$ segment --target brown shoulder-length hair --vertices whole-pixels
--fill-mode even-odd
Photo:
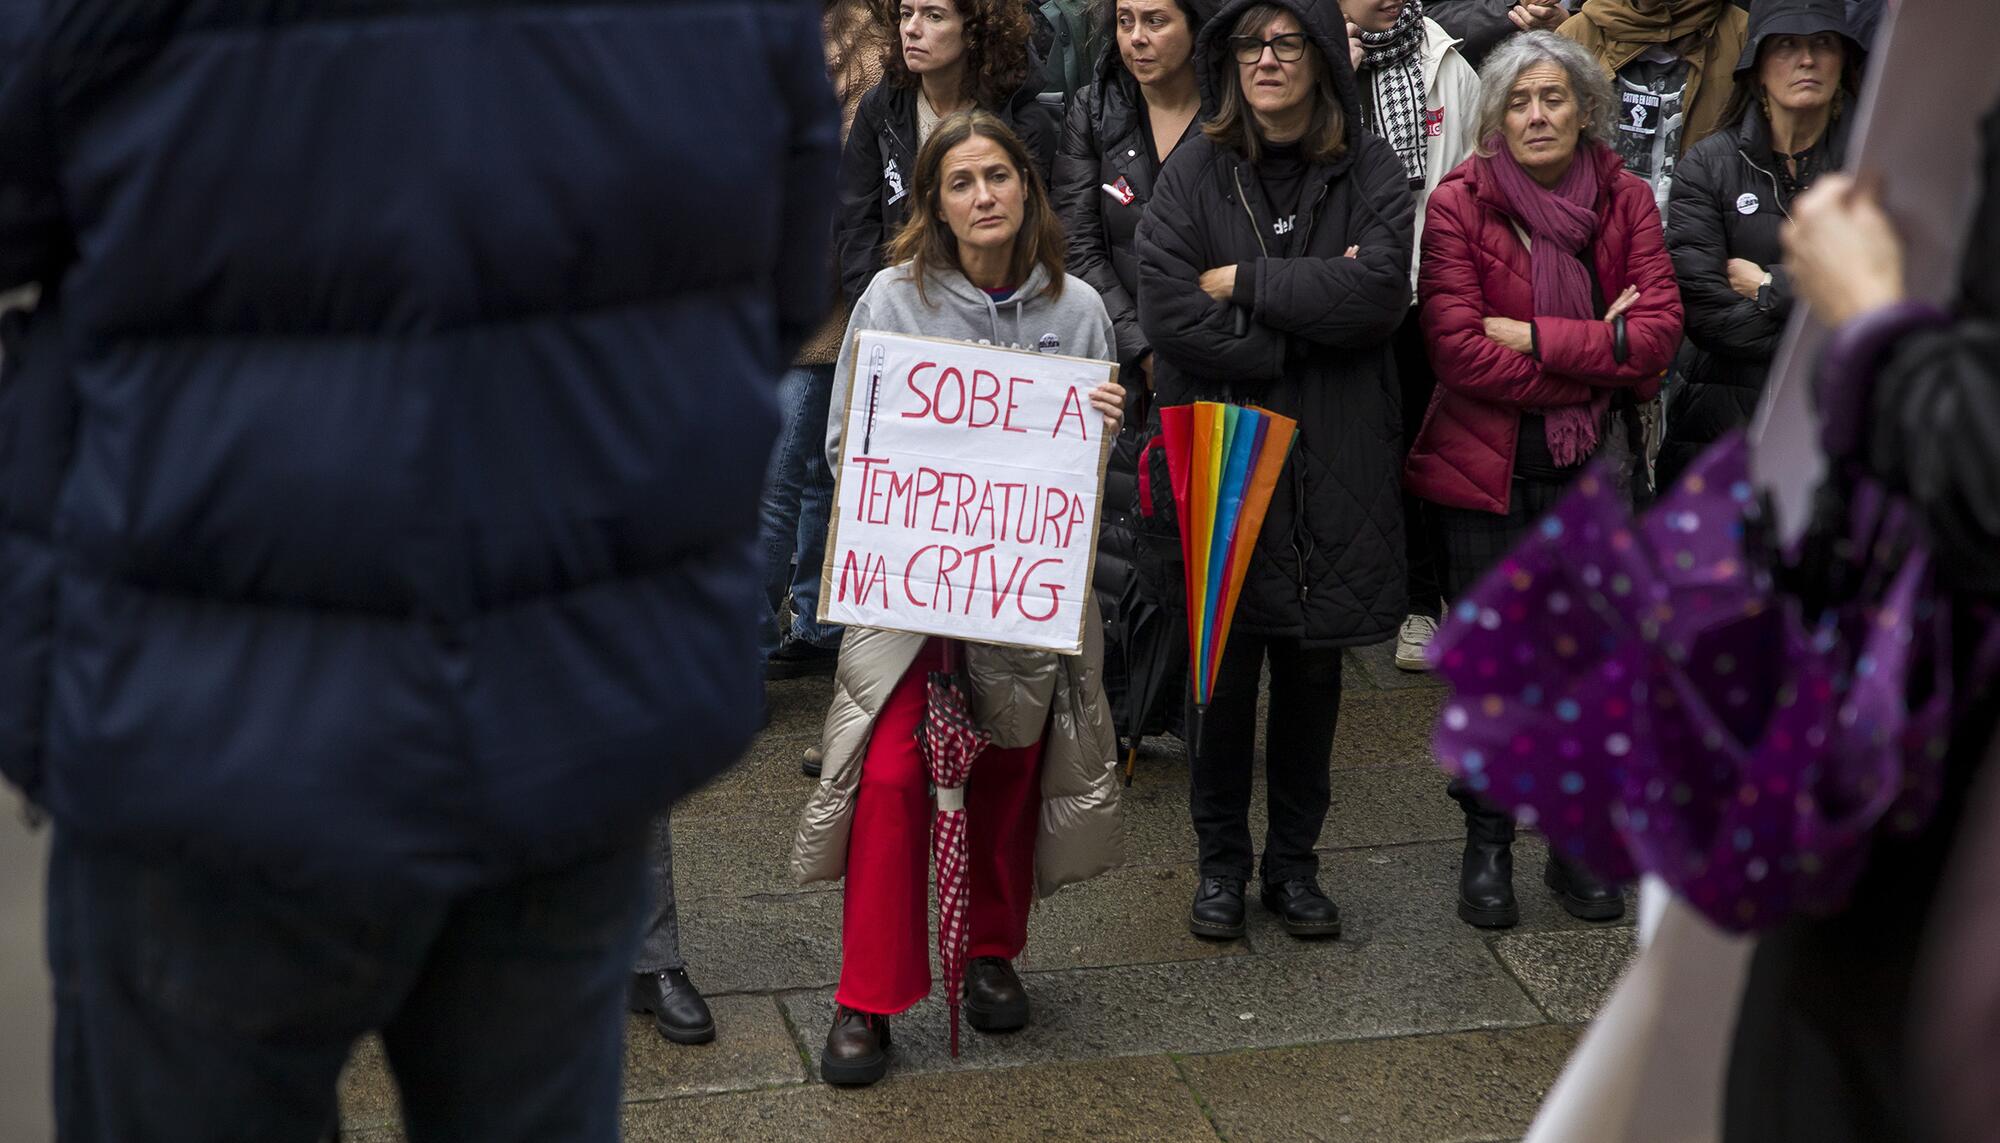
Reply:
[[[1019,91],[1029,76],[1031,23],[1026,6],[1018,0],[947,0],[964,20],[965,68],[962,93],[978,107],[998,111]],[[918,87],[919,77],[909,71],[902,53],[900,29],[902,5],[920,0],[871,0],[886,38],[881,56],[885,81],[902,88]]]
[[[1313,77],[1313,114],[1300,144],[1309,162],[1330,162],[1346,154],[1346,116],[1335,85],[1333,74],[1315,39],[1292,10],[1277,4],[1258,4],[1242,12],[1229,36],[1262,36],[1269,25],[1281,15],[1294,15],[1306,36],[1307,50],[1305,58],[1311,62]],[[1224,40],[1223,57],[1229,68],[1229,81],[1220,84],[1218,113],[1203,126],[1204,134],[1217,144],[1231,148],[1253,163],[1259,160],[1263,142],[1253,114],[1243,94],[1241,70]]]
[[[961,269],[957,238],[941,214],[942,166],[950,150],[976,136],[998,143],[1024,185],[1024,214],[1015,238],[1009,276],[1016,285],[1024,285],[1037,265],[1047,271],[1048,283],[1043,292],[1052,298],[1060,297],[1064,283],[1064,235],[1030,154],[1016,134],[997,116],[980,108],[955,113],[942,120],[919,152],[912,180],[913,205],[907,220],[889,248],[888,265],[910,264],[920,301],[930,306],[925,284],[929,273],[942,268]]]

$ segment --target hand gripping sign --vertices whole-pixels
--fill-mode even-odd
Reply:
[[[1076,654],[1081,648],[1095,555],[1103,480],[1111,442],[1102,417],[1089,403],[1090,391],[1117,375],[1113,363],[920,337],[861,331],[856,340],[832,523],[822,578],[819,617],[822,621]]]

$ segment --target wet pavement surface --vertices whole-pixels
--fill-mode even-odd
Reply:
[[[832,688],[828,678],[771,684],[772,725],[738,766],[675,810],[675,861],[685,955],[718,1020],[718,1041],[698,1048],[666,1045],[642,1017],[628,1027],[624,1132],[628,1141],[866,1139],[1326,1140],[1401,1143],[1516,1140],[1631,951],[1631,918],[1604,927],[1571,920],[1540,887],[1542,843],[1529,837],[1516,848],[1522,924],[1504,933],[1470,929],[1453,912],[1461,824],[1425,745],[1443,694],[1430,678],[1396,671],[1387,645],[1350,653],[1333,764],[1333,810],[1321,838],[1323,886],[1342,908],[1344,932],[1338,941],[1309,943],[1286,936],[1252,899],[1246,937],[1219,945],[1189,936],[1184,919],[1195,881],[1185,754],[1174,740],[1150,740],[1125,798],[1130,844],[1126,867],[1038,904],[1019,966],[1035,1007],[1030,1028],[1004,1037],[966,1031],[959,1059],[949,1057],[945,1006],[935,998],[896,1020],[891,1076],[867,1090],[832,1089],[818,1082],[817,1065],[839,967],[839,887],[793,885],[786,867],[795,816],[812,786],[797,764],[817,735]],[[343,1082],[343,1140],[397,1141],[395,1089],[373,1042],[361,1044]],[[1253,837],[1263,831],[1261,777],[1253,803]]]

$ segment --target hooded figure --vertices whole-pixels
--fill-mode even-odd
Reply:
[[[1563,24],[1559,31],[1594,54],[1612,76],[1618,101],[1616,148],[1628,169],[1650,183],[1662,208],[1679,158],[1720,127],[1733,90],[1732,71],[1746,41],[1747,14],[1728,0],[1587,0],[1581,11]]]
[[[1852,34],[1841,0],[1760,0],[1751,11],[1750,37],[1735,70],[1736,90],[1721,130],[1691,150],[1675,175],[1667,216],[1667,237],[1684,303],[1687,334],[1695,349],[1671,399],[1659,462],[1659,485],[1668,486],[1705,447],[1750,419],[1793,308],[1792,286],[1783,266],[1780,235],[1795,200],[1824,173],[1844,166],[1863,46]],[[1777,60],[1765,49],[1775,41],[1786,53]]]
[[[1272,823],[1263,860],[1264,902],[1296,936],[1338,933],[1337,913],[1317,888],[1314,848],[1329,802],[1328,769],[1340,684],[1340,648],[1388,639],[1404,618],[1407,599],[1399,466],[1401,424],[1398,391],[1388,340],[1409,305],[1414,202],[1408,175],[1388,141],[1364,131],[1342,14],[1333,0],[1298,0],[1271,6],[1233,0],[1204,24],[1196,55],[1209,124],[1164,167],[1138,234],[1140,324],[1156,355],[1155,390],[1163,406],[1213,399],[1254,404],[1298,420],[1299,432],[1256,544],[1194,759],[1192,808],[1200,846],[1201,883],[1190,927],[1199,935],[1227,938],[1243,931],[1243,886],[1253,870],[1247,817],[1259,672],[1268,655],[1272,697],[1267,748]],[[1271,30],[1292,22],[1304,39]]]

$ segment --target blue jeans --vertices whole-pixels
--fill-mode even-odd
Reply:
[[[785,633],[778,627],[787,595],[791,598],[794,612],[790,633],[794,638],[821,647],[837,646],[842,628],[818,623],[816,614],[834,490],[834,477],[824,455],[834,369],[831,364],[790,368],[782,379],[779,397],[782,425],[768,468],[760,516],[759,544],[765,562],[764,595],[769,617],[760,634],[760,650],[767,659]]]
[[[57,1002],[55,1077],[58,1130],[63,1143],[320,1143],[336,1120],[336,1080],[356,1038],[379,1029],[400,1091],[410,1141],[616,1141],[618,1132],[627,993],[646,894],[642,838],[581,864],[449,899],[380,885],[337,894],[269,881],[237,868],[148,860],[86,845],[57,831],[49,876],[49,951]]]

